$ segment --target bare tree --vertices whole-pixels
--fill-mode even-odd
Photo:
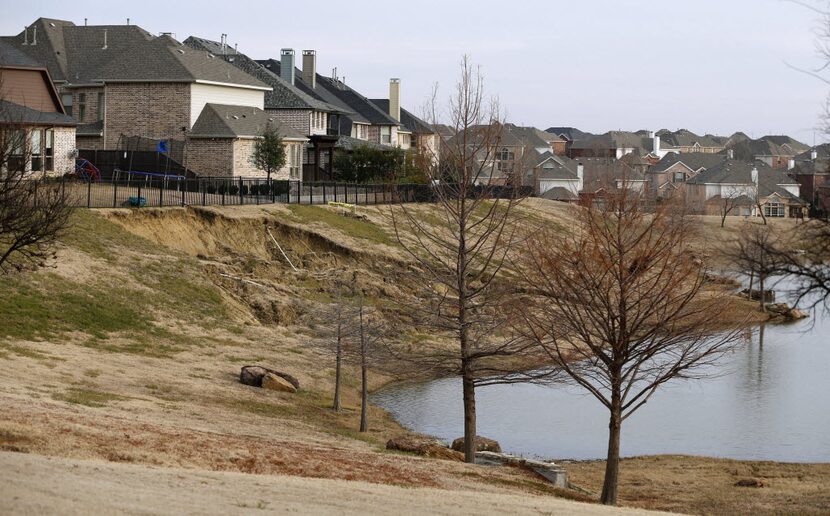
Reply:
[[[27,172],[28,165],[31,161],[31,148],[29,138],[29,128],[21,122],[7,103],[0,102],[0,275],[16,270],[39,267],[51,253],[55,242],[67,226],[70,213],[65,192],[61,184],[51,183],[44,175]]]
[[[529,296],[522,305],[525,314],[523,331],[527,338],[546,351],[554,365],[566,373],[570,380],[590,393],[609,410],[609,434],[605,475],[601,501],[606,504],[616,504],[622,422],[647,402],[658,388],[674,378],[701,378],[712,372],[704,367],[715,362],[736,338],[737,333],[716,326],[723,299],[716,296],[700,296],[707,269],[689,250],[692,227],[679,207],[662,206],[653,214],[644,213],[639,193],[623,189],[608,195],[601,207],[589,207],[580,213],[577,230],[567,237],[545,231],[530,239],[520,278]]]
[[[497,100],[486,100],[481,72],[464,56],[461,65],[461,77],[449,102],[447,117],[453,134],[441,140],[440,159],[432,161],[428,174],[435,201],[434,208],[401,204],[391,209],[397,239],[417,264],[409,280],[416,299],[403,305],[415,327],[425,327],[428,334],[456,343],[453,347],[425,344],[408,353],[421,369],[426,369],[437,375],[457,375],[461,377],[464,412],[465,461],[475,461],[476,419],[476,386],[516,380],[502,365],[528,350],[529,346],[510,337],[505,320],[510,308],[508,287],[498,278],[508,264],[516,242],[515,209],[520,200],[516,189],[499,192],[506,185],[520,185],[521,178],[516,175],[522,149],[504,147],[503,124]],[[427,118],[436,123],[438,107],[434,102]],[[431,210],[427,221],[424,210]]]
[[[749,287],[747,291],[750,299],[754,299],[755,293],[753,289],[754,279],[758,278],[758,295],[759,305],[762,312],[766,312],[766,299],[768,295],[766,288],[768,279],[775,274],[782,271],[783,261],[779,249],[783,249],[779,239],[770,226],[750,222],[743,227],[737,240],[729,244],[724,253],[725,257],[740,271],[749,275],[750,279]]]

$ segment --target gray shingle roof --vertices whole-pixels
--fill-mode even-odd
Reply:
[[[204,108],[195,122],[190,135],[191,138],[254,138],[259,136],[268,125],[276,126],[282,138],[304,140],[308,140],[305,136],[287,126],[280,124],[275,118],[259,108],[231,105],[214,104],[208,103]]]
[[[704,136],[700,136],[686,129],[680,129],[673,132],[665,130],[659,132],[658,134],[661,138],[661,142],[673,147],[689,147],[693,146],[697,143],[702,147],[724,147],[724,143],[717,141],[708,135]]]
[[[543,193],[540,197],[548,200],[567,201],[576,200],[578,197],[569,190],[563,187],[555,187],[550,189]]]
[[[765,136],[755,140],[743,139],[737,138],[737,141],[730,142],[727,147],[734,151],[734,158],[742,160],[753,160],[758,156],[794,156],[809,150],[809,147],[787,136]]]
[[[0,122],[15,124],[34,125],[77,126],[77,122],[70,116],[57,112],[45,112],[39,111],[6,101],[0,100]]]
[[[360,139],[345,135],[340,135],[335,145],[336,148],[349,151],[359,147],[368,147],[373,149],[386,150],[394,150],[394,147],[384,145]]]
[[[572,145],[572,149],[598,149],[596,150],[608,149],[631,148],[639,151],[643,154],[647,154],[653,150],[653,139],[647,136],[625,131],[610,131],[606,133],[586,139],[575,141]]]
[[[28,36],[29,44],[24,45],[25,37],[24,32],[2,39],[47,67],[54,80],[78,84],[84,84],[101,80],[116,81],[183,82],[206,81],[228,83],[263,89],[270,87],[220,59],[210,57],[207,52],[201,52],[184,46],[168,36],[156,37],[138,26],[124,25],[75,26],[72,22],[40,18],[33,23]],[[37,45],[31,45],[35,26],[37,30]]]
[[[400,122],[401,126],[412,133],[421,134],[432,134],[436,132],[429,124],[403,108],[401,108],[401,118]],[[388,113],[389,107],[389,99],[371,99],[371,102],[375,104],[378,108]]]
[[[592,133],[585,132],[573,127],[551,127],[547,129],[546,128],[546,132],[561,136],[564,136],[566,140],[573,141],[582,140],[590,138],[594,136]]]
[[[0,67],[40,68],[45,68],[45,66],[39,63],[29,56],[20,51],[10,44],[0,40]]]
[[[752,168],[758,168],[759,195],[766,196],[776,193],[785,198],[798,199],[796,196],[785,190],[782,186],[787,185],[794,186],[799,184],[788,175],[787,171],[772,168],[760,161],[749,162],[740,160],[728,159],[704,171],[687,181],[688,184],[719,184],[752,185]]]
[[[536,160],[535,167],[539,167],[538,179],[543,179],[578,180],[577,171],[578,161],[562,156],[557,156],[549,152],[545,152],[538,156]]]
[[[662,172],[679,162],[682,163],[695,172],[701,169],[705,169],[718,164],[726,159],[726,155],[721,153],[683,153],[681,154],[672,152],[663,157],[659,162],[650,169],[651,172]]]
[[[272,87],[272,91],[266,92],[265,97],[265,109],[305,109],[344,114],[352,112],[314,98],[288,82],[258,62],[232,48],[226,47],[223,54],[222,43],[192,36],[183,41],[185,45],[195,49],[210,52],[219,58],[223,59],[239,69]]]

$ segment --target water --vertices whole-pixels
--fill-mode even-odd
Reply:
[[[817,314],[818,320],[755,329],[750,339],[740,345],[718,365],[720,377],[702,380],[669,382],[623,424],[621,450],[623,456],[662,454],[686,454],[745,459],[758,459],[797,462],[830,462],[830,320]],[[498,385],[477,389],[478,434],[499,440],[505,451],[537,457],[587,459],[604,458],[607,444],[608,412],[595,398],[573,386]],[[373,401],[391,412],[398,421],[408,428],[444,439],[452,439],[463,435],[463,412],[460,379],[450,378],[417,385],[392,386],[376,394]]]

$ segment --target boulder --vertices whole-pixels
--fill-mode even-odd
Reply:
[[[766,305],[767,312],[784,318],[788,320],[796,320],[808,317],[807,313],[799,309],[791,308],[785,303],[779,303]]]
[[[501,448],[498,442],[492,439],[480,436],[476,436],[476,442],[475,451],[479,452],[484,451],[488,452],[501,453]],[[464,449],[464,438],[460,437],[453,441],[451,448],[462,453]]]
[[[414,453],[426,457],[463,462],[464,458],[463,454],[448,448],[437,441],[428,439],[410,436],[399,436],[388,441],[386,445],[387,449]]]
[[[752,478],[748,479],[742,479],[736,482],[733,486],[740,487],[747,487],[760,488],[765,486],[764,480],[759,479]]]
[[[268,371],[263,377],[261,387],[265,389],[283,392],[296,393],[297,391],[296,387],[284,378]]]
[[[290,384],[295,390],[299,390],[300,386],[299,381],[290,374],[281,372],[261,366],[250,365],[241,367],[240,378],[240,382],[247,385],[258,387],[263,387],[263,380],[266,374],[271,374],[284,380]]]

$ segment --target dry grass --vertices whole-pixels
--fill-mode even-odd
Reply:
[[[755,461],[739,461],[701,457],[677,456],[652,456],[624,459],[621,464],[620,485],[620,502],[626,506],[698,514],[827,514],[830,510],[830,464],[795,464]],[[601,461],[566,464],[573,484],[597,493],[601,490],[605,463]],[[760,479],[765,487],[757,488],[735,487],[735,483],[742,479]]]

